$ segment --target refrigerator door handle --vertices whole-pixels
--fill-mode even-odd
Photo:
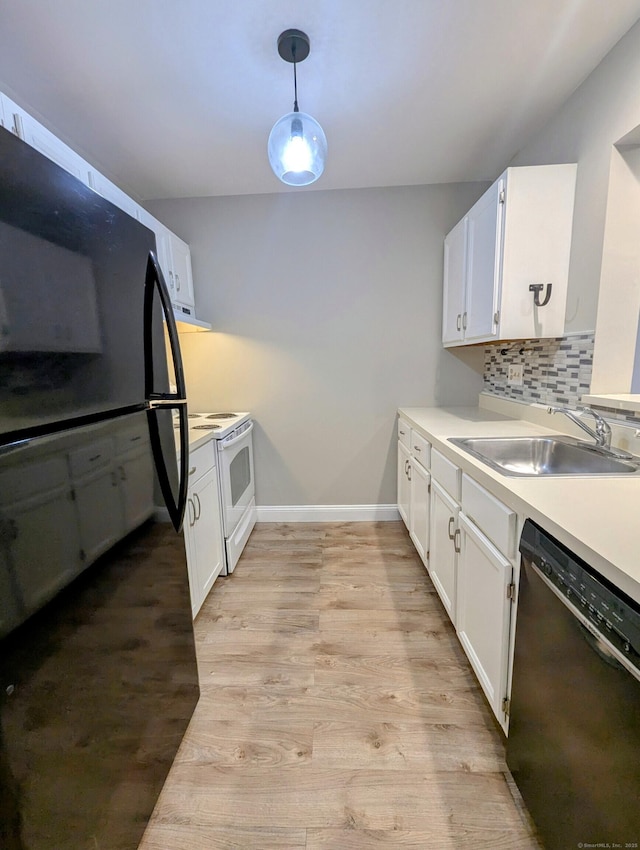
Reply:
[[[185,379],[176,326],[170,299],[162,271],[153,252],[149,252],[147,265],[144,298],[144,348],[145,370],[145,394],[151,446],[159,482],[172,523],[178,533],[182,528],[187,500],[188,478],[188,424]],[[153,301],[156,289],[159,295],[166,322],[176,384],[176,393],[159,393],[154,391],[153,337]],[[155,410],[176,408],[179,414],[180,462],[178,496],[175,500],[164,455]]]

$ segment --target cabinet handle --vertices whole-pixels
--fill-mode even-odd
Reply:
[[[466,310],[463,314],[462,318],[462,322],[463,330],[466,330],[467,326],[467,314]]]
[[[197,514],[195,517],[195,521],[199,521],[201,514],[201,505],[199,497],[197,493],[194,493],[194,498],[197,502]]]
[[[411,467],[410,462],[407,462],[407,477],[410,482],[411,480]]]
[[[454,518],[453,516],[449,518],[448,529],[448,535],[450,540],[454,540],[455,535],[455,531],[453,534],[452,532],[452,524],[455,523],[455,516]]]
[[[461,329],[461,314],[459,314],[457,315],[456,324],[457,330],[460,331]]]
[[[190,476],[194,474],[196,471],[196,466],[190,468],[189,473]]]
[[[175,285],[174,276],[173,272],[170,269],[169,273],[170,287],[173,291],[175,289]]]
[[[406,435],[405,434],[405,431],[401,430],[399,430],[399,434],[402,436]]]
[[[414,445],[414,451],[421,453],[421,448],[418,446]]]
[[[176,290],[179,291],[180,291],[181,286],[180,283],[180,279],[178,273],[175,273],[176,286]]]
[[[454,551],[459,554],[461,550],[460,544],[461,534],[460,528],[456,528],[454,535]]]
[[[187,503],[193,511],[193,520],[192,518],[191,509],[189,512],[189,527],[193,527],[195,523],[195,506],[193,500],[190,498],[188,498]]]

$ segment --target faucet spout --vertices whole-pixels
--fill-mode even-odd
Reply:
[[[575,412],[569,408],[561,407],[549,406],[546,411],[551,414],[562,413],[590,436],[595,442],[596,446],[603,448],[610,449],[612,432],[610,426],[600,415],[590,408],[586,407],[577,408]],[[580,418],[580,414],[586,413],[594,417],[595,421],[595,430],[590,427]]]

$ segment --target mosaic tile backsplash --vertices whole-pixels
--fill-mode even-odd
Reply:
[[[567,335],[556,339],[532,340],[494,344],[485,347],[484,369],[484,391],[504,398],[531,403],[567,405],[573,407],[580,403],[581,396],[589,392],[593,362],[594,332],[586,332]],[[509,365],[523,364],[523,385],[516,385],[508,381]]]

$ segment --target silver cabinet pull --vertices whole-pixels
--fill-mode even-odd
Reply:
[[[461,550],[460,545],[461,536],[461,532],[459,528],[456,528],[454,535],[454,549],[456,553],[460,553]]]
[[[179,292],[181,288],[180,281],[180,279],[178,273],[175,273],[176,289]]]
[[[193,475],[196,471],[196,466],[192,467],[191,467],[189,471],[189,475]]]
[[[461,314],[458,314],[457,316],[456,323],[456,327],[459,332],[461,329]]]
[[[401,430],[399,430],[399,434],[402,436],[406,435],[405,434],[405,431]]]
[[[453,516],[449,518],[448,529],[448,535],[450,540],[454,540],[455,535],[455,531],[453,534],[452,532],[452,526],[455,522],[455,516],[454,518]]]
[[[421,448],[418,446],[414,445],[414,451],[418,452],[419,453],[421,452]]]
[[[411,467],[410,462],[408,462],[407,473],[407,477],[410,482],[411,480]]]
[[[467,326],[467,314],[466,310],[463,314],[462,318],[462,322],[463,330],[466,330]]]
[[[197,502],[197,514],[195,517],[195,521],[199,521],[201,514],[201,503],[199,497],[197,493],[194,493],[194,498]]]
[[[194,526],[196,520],[195,517],[196,512],[195,511],[195,506],[193,501],[190,497],[187,500],[187,505],[192,509],[193,513],[193,519],[192,516],[191,510],[189,510],[189,526],[192,527]]]

